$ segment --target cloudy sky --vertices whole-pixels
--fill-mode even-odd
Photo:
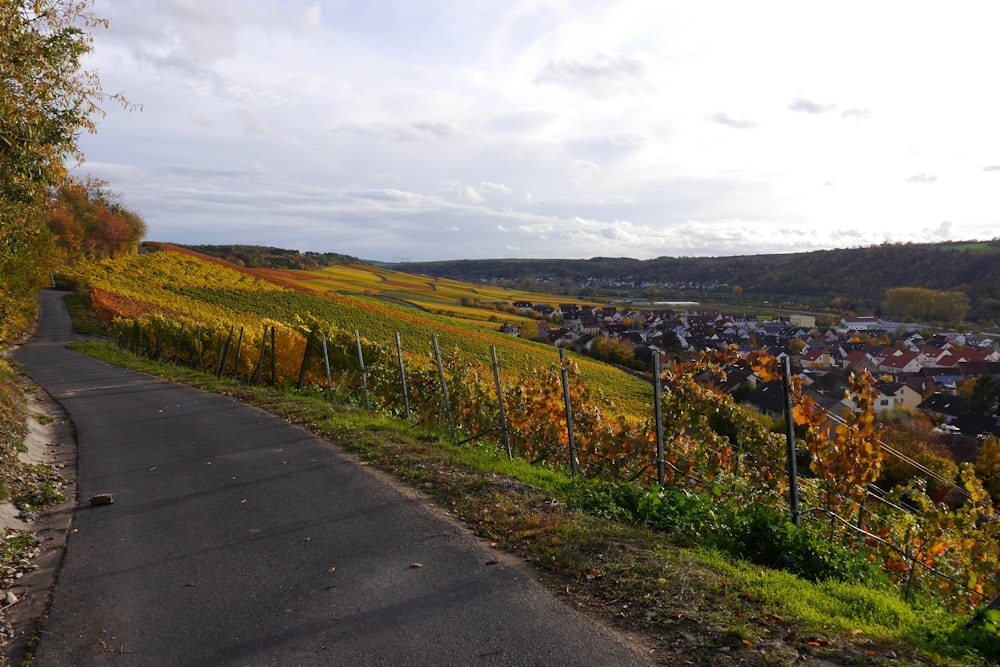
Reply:
[[[620,0],[96,0],[96,10],[112,22],[98,34],[88,67],[98,71],[106,92],[123,92],[143,109],[137,113],[109,107],[98,134],[82,139],[87,161],[77,172],[101,177],[147,220],[151,239],[184,243],[253,243],[392,261],[503,257],[684,256],[752,254],[911,241],[1000,237],[1000,89],[998,85],[1000,3],[896,1],[789,2]]]

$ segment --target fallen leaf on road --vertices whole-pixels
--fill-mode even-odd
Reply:
[[[423,564],[416,562],[412,562],[409,567],[414,569],[423,567]]]

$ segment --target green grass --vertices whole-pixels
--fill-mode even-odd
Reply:
[[[74,323],[74,330],[81,335],[106,335],[107,329],[99,320],[91,309],[87,298],[76,292],[71,292],[64,297],[64,300],[70,313],[71,318]]]
[[[949,251],[965,251],[995,253],[1000,253],[1000,244],[995,243],[978,242],[980,243],[959,243],[955,244],[949,243],[941,244],[939,248]]]
[[[972,650],[977,644],[958,628],[963,619],[908,604],[897,593],[848,582],[810,582],[793,575],[742,562],[720,551],[702,546],[679,546],[677,541],[634,520],[637,487],[572,478],[560,471],[508,458],[495,443],[453,446],[445,433],[416,429],[408,424],[331,401],[314,390],[299,392],[247,386],[187,369],[132,356],[105,342],[89,341],[72,344],[73,349],[118,364],[249,402],[290,421],[306,425],[322,437],[374,466],[396,475],[432,499],[497,549],[517,556],[533,566],[543,584],[571,604],[634,636],[660,664],[794,664],[801,659],[825,660],[827,664],[895,664],[950,665],[991,664]]]

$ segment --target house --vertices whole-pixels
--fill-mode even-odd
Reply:
[[[1000,361],[1000,351],[992,349],[965,348],[956,352],[961,361],[970,362],[990,363]]]
[[[785,396],[782,380],[774,380],[757,386],[745,399],[746,404],[753,409],[776,419],[783,418],[785,407]]]
[[[537,313],[543,317],[548,317],[554,314],[557,311],[550,305],[546,304],[536,303],[533,308]]]
[[[800,361],[801,366],[805,368],[828,368],[832,367],[834,363],[834,359],[830,352],[821,348],[813,348],[808,350],[801,356]]]
[[[821,395],[841,399],[847,394],[849,387],[848,381],[841,375],[833,373],[827,373],[817,378],[816,378],[810,386],[811,390]]]
[[[580,321],[580,330],[585,333],[591,334],[595,334],[599,333],[601,327],[599,321],[592,313],[586,312],[581,314]]]
[[[908,378],[905,383],[914,391],[921,395],[922,399],[926,399],[939,390],[939,386],[932,377],[922,376],[915,376],[917,377]]]
[[[877,317],[861,316],[863,317],[846,317],[841,320],[843,328],[853,331],[867,331],[880,328],[880,323]]]
[[[916,374],[921,370],[922,366],[919,361],[918,357],[918,353],[906,351],[899,351],[883,358],[878,367],[879,372],[893,375],[906,374]]]
[[[918,356],[918,359],[922,366],[939,366],[941,359],[949,354],[948,350],[939,347],[925,346],[920,349]]]
[[[934,385],[936,393],[941,393],[955,395],[957,391],[958,385],[964,378],[957,372],[946,372],[952,369],[924,369],[921,373],[920,377],[929,378]]]
[[[872,357],[866,352],[862,350],[855,350],[847,354],[843,359],[843,367],[847,369],[858,370],[866,370],[872,373],[877,373],[878,365]]]
[[[519,337],[521,333],[521,327],[516,324],[507,324],[505,323],[502,327],[502,333],[514,337]]]
[[[975,377],[988,375],[1000,378],[1000,363],[994,362],[988,362],[971,361],[967,362],[958,362],[958,369],[965,378]]]
[[[923,401],[922,395],[907,384],[896,382],[878,382],[875,387],[880,391],[880,395],[876,398],[874,407],[877,415],[887,411],[902,409],[916,409]]]
[[[579,320],[581,314],[581,310],[579,306],[575,304],[559,304],[558,309],[559,314],[563,317],[564,321],[575,321]]]
[[[949,423],[956,418],[967,412],[967,400],[962,397],[940,393],[936,393],[919,404],[917,408],[928,414],[932,419],[939,420]]]
[[[971,412],[967,412],[949,422],[951,426],[955,428],[964,436],[969,438],[973,438],[980,442],[986,438],[992,436],[1000,436],[1000,424],[996,417],[988,416]]]

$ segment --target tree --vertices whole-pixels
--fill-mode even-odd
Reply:
[[[984,375],[977,378],[972,385],[968,405],[970,410],[977,413],[990,416],[998,416],[1000,412],[1000,379],[990,375]]]
[[[1000,437],[992,436],[985,440],[975,463],[975,472],[993,499],[994,503],[1000,503]]]
[[[589,351],[590,356],[606,363],[626,366],[631,367],[641,366],[641,364],[636,364],[635,359],[634,349],[629,343],[613,338],[600,336],[594,339]]]
[[[77,140],[81,133],[95,131],[94,117],[101,114],[100,103],[113,100],[124,103],[123,97],[104,95],[96,72],[82,70],[80,61],[92,49],[92,36],[88,31],[108,24],[92,12],[93,0],[0,0],[0,143],[0,341],[6,340],[30,319],[34,304],[34,291],[44,283],[50,270],[57,266],[52,240],[41,212],[47,189],[66,176],[66,159],[82,159]]]
[[[959,475],[959,468],[944,445],[941,434],[937,432],[929,418],[922,413],[902,412],[883,413],[881,440],[908,458],[886,457],[880,476],[875,483],[884,490],[890,490],[895,486],[907,484],[913,477],[928,477],[925,473],[912,465],[911,460],[932,471],[950,483],[955,483]],[[929,477],[926,488],[929,494],[936,495],[947,491],[949,486]]]
[[[888,316],[901,318],[905,320],[939,320],[959,323],[963,320],[970,307],[968,296],[962,291],[944,291],[909,287],[886,289],[880,309]]]
[[[51,192],[47,213],[48,226],[66,260],[71,261],[81,256],[96,259],[114,257],[134,250],[146,232],[146,225],[140,215],[126,208],[121,202],[119,196],[110,190],[106,181],[92,177],[81,180],[70,178]]]

